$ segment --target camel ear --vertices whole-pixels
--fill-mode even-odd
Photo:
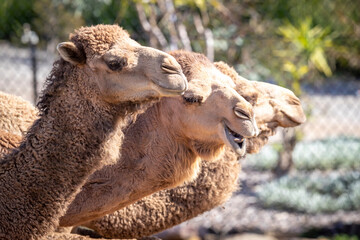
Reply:
[[[183,97],[185,100],[186,101],[192,103],[196,102],[200,103],[202,102],[210,95],[211,91],[211,87],[207,84],[205,84],[206,82],[196,79],[192,79],[188,84],[188,89],[184,92]]]
[[[267,99],[270,105],[273,109],[273,120],[278,122],[279,126],[285,127],[294,127],[300,125],[306,121],[306,117],[302,108],[300,100],[296,97],[294,93],[288,89],[272,84],[261,82],[255,82],[254,80],[253,84],[260,94],[258,99]],[[259,101],[262,102],[262,100]]]
[[[85,54],[82,50],[78,49],[74,43],[72,42],[62,42],[57,45],[57,49],[60,55],[65,61],[69,62],[74,65],[78,65],[85,64],[86,60]]]

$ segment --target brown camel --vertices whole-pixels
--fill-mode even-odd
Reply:
[[[0,239],[38,239],[52,230],[58,223],[59,217],[64,214],[66,208],[91,173],[101,166],[101,159],[117,157],[122,137],[122,130],[134,116],[157,97],[180,95],[186,88],[187,84],[180,67],[173,57],[160,51],[142,46],[130,39],[128,33],[118,26],[99,25],[94,27],[85,27],[78,30],[70,37],[70,41],[58,45],[58,50],[62,59],[56,61],[46,83],[46,87],[38,104],[40,118],[31,126],[19,147],[14,149],[0,159]]]
[[[186,52],[176,52],[172,54],[179,63],[189,81],[189,88],[182,97],[172,98],[164,98],[138,117],[136,122],[124,131],[125,135],[121,157],[116,164],[107,166],[93,174],[70,205],[66,214],[60,220],[60,226],[71,226],[80,224],[107,214],[124,207],[150,194],[166,188],[171,188],[192,180],[197,175],[201,158],[209,160],[216,157],[223,152],[225,144],[229,146],[239,155],[244,155],[246,148],[244,138],[253,137],[258,133],[252,110],[252,106],[231,87],[226,86],[220,79],[224,78],[230,80],[228,76],[221,73],[204,55]],[[192,66],[202,66],[196,69]]]
[[[151,235],[181,223],[224,203],[238,187],[237,180],[240,169],[240,164],[238,158],[234,152],[228,149],[214,161],[202,161],[200,173],[196,180],[179,187],[158,192],[122,209],[97,220],[91,221],[82,225],[93,229],[104,237],[113,238],[136,238]],[[254,103],[254,110],[256,114],[256,120],[261,133],[258,136],[253,138],[247,139],[247,153],[256,153],[263,145],[267,143],[268,137],[274,134],[276,128],[280,126],[285,128],[297,126],[305,121],[305,116],[298,98],[290,91],[284,88],[274,85],[265,83],[249,81],[243,78],[239,77],[235,70],[223,63],[214,63],[218,68],[233,79],[236,84],[237,91],[245,98]],[[253,85],[254,89],[248,85]]]

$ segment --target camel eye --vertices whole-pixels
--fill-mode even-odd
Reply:
[[[118,59],[113,59],[106,62],[106,63],[110,70],[115,71],[121,71],[127,64],[127,59],[125,58],[116,58]]]
[[[187,97],[183,95],[183,100],[184,98],[185,102],[190,103],[201,103],[202,99],[202,97],[194,97],[196,96]]]

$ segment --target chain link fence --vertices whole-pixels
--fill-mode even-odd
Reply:
[[[47,75],[49,74],[56,56],[55,54],[29,47],[27,48],[22,48],[16,47],[6,42],[0,42],[0,72],[1,76],[0,81],[0,91],[20,96],[32,103],[35,104],[38,95],[41,90]]]
[[[333,78],[325,81],[323,85],[319,86],[305,86],[302,101],[303,105],[309,116],[307,122],[300,127],[303,140],[315,140],[340,137],[351,137],[360,138],[360,80],[352,79],[340,79]],[[25,48],[16,47],[6,42],[0,42],[0,71],[1,75],[0,82],[0,90],[9,93],[20,96],[34,104],[43,86],[43,84],[52,67],[52,64],[57,56],[55,53],[48,52],[41,50],[32,51],[31,47]]]
[[[323,85],[319,86],[304,86],[305,93],[302,98],[302,103],[308,114],[308,118],[307,122],[298,128],[302,133],[301,139],[305,141],[312,141],[316,140],[343,137],[360,138],[360,80],[352,79],[339,79],[333,78],[325,81]],[[0,42],[0,91],[9,93],[20,96],[34,104],[43,86],[43,84],[52,67],[52,64],[57,57],[57,54],[40,50],[32,51],[31,47],[23,48],[16,47],[7,42]],[[277,141],[280,136],[272,138]]]

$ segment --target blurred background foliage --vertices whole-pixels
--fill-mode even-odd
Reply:
[[[2,0],[0,3],[0,39],[6,39],[18,44],[23,31],[23,23],[29,23],[34,31],[39,34],[41,46],[53,49],[56,43],[67,39],[68,33],[82,25],[107,24],[116,23],[126,28],[136,40],[161,49],[168,50],[182,48],[205,53],[213,60],[224,60],[232,65],[245,76],[253,80],[272,78],[282,85],[293,88],[297,93],[301,92],[299,82],[317,80],[321,77],[344,72],[360,75],[360,14],[356,6],[360,6],[360,0],[253,0],[194,0],[135,0],[129,1],[105,0]]]

